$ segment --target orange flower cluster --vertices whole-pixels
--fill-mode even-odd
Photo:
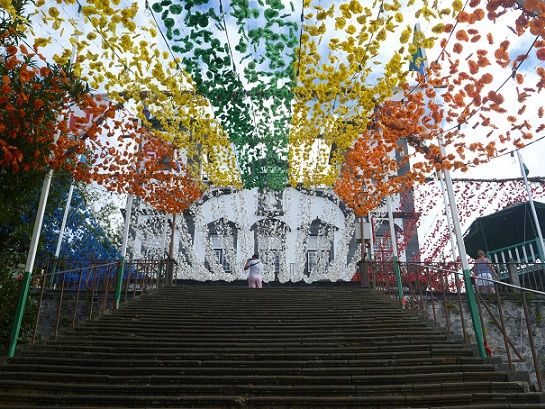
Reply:
[[[132,118],[118,118],[118,107],[107,104],[92,95],[86,85],[74,77],[70,66],[49,65],[36,46],[31,52],[23,45],[16,46],[8,45],[0,59],[0,167],[11,173],[35,171],[44,172],[50,168],[71,173],[76,179],[88,182],[93,181],[103,185],[109,190],[137,195],[158,209],[170,213],[183,211],[202,194],[200,185],[194,182],[185,168],[178,166],[174,159],[174,150],[171,144],[157,137],[145,129],[135,127]],[[142,148],[135,153],[131,153],[129,140]]]
[[[407,89],[406,101],[402,102],[398,101],[387,101],[374,112],[372,123],[367,131],[356,142],[347,155],[341,174],[334,187],[336,193],[359,217],[378,207],[384,196],[402,192],[418,182],[423,182],[426,174],[436,169],[448,168],[452,166],[448,159],[442,160],[438,147],[433,145],[427,147],[426,142],[435,138],[442,119],[441,112],[433,102],[428,102],[427,107],[431,114],[425,114],[426,108],[422,93],[410,94]],[[409,157],[404,141],[423,156],[425,160],[415,163],[409,168]]]
[[[435,170],[448,169],[466,170],[510,149],[523,147],[525,142],[544,129],[545,125],[534,118],[544,118],[542,105],[528,102],[536,99],[538,92],[545,87],[545,70],[542,66],[535,69],[535,76],[528,78],[518,72],[519,65],[529,57],[525,53],[513,56],[509,41],[503,40],[496,44],[493,34],[480,31],[477,24],[486,18],[495,20],[517,5],[514,0],[489,0],[483,8],[480,0],[471,0],[465,10],[459,13],[456,26],[448,24],[443,26],[445,37],[440,40],[442,51],[438,59],[430,64],[425,76],[418,76],[418,87],[406,88],[403,102],[389,102],[380,107],[373,115],[373,126],[359,138],[346,156],[346,161],[335,185],[335,190],[341,199],[360,216],[377,207],[385,195],[402,192],[421,182]],[[543,1],[529,0],[514,24],[517,35],[530,34],[541,36],[530,51],[541,60],[545,55],[545,9]],[[512,82],[508,85],[517,92],[514,98],[508,98],[499,85],[505,82],[505,73]],[[441,156],[438,139],[443,141],[447,153]],[[489,43],[486,47],[478,47],[481,39]],[[404,153],[401,147],[406,143],[410,150]],[[479,139],[472,135],[474,129],[478,129]],[[499,78],[495,78],[496,71],[502,73]]]
[[[123,116],[121,111],[110,105],[105,110],[104,115],[113,119],[114,126],[102,125],[102,129],[107,131],[110,137],[87,141],[83,159],[72,165],[70,169],[77,179],[102,184],[107,190],[138,196],[158,210],[168,213],[178,213],[183,211],[202,196],[202,185],[193,179],[187,168],[176,159],[176,152],[173,146],[145,128],[136,126],[137,120],[127,115]]]

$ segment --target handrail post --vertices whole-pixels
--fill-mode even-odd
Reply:
[[[12,358],[14,357],[18,339],[24,315],[24,312],[28,296],[31,278],[31,274],[29,271],[25,271],[23,277],[20,288],[16,311],[14,319],[12,323],[11,331],[10,336],[10,342],[7,354],[8,358]]]

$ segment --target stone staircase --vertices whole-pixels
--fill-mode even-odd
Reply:
[[[404,408],[545,408],[545,394],[528,391],[528,375],[509,372],[497,360],[481,360],[473,350],[447,334],[402,311],[373,291],[356,288],[272,288],[253,290],[244,288],[194,287],[166,289],[147,295],[96,321],[90,321],[56,339],[19,351],[18,355],[0,369],[0,408],[131,408]]]

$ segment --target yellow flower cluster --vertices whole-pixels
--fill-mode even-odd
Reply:
[[[12,0],[0,0],[0,8],[4,9],[5,10],[9,13],[11,17],[15,17],[16,15],[16,11],[13,5],[13,4]]]
[[[413,40],[413,27],[399,27],[404,20],[401,10],[403,6],[399,0],[383,2],[381,11],[377,14],[380,2],[369,2],[354,0],[346,0],[326,8],[306,2],[303,32],[299,60],[295,62],[294,70],[297,74],[291,128],[289,139],[290,183],[294,185],[301,183],[307,187],[333,184],[345,159],[345,154],[359,136],[364,134],[368,126],[368,119],[377,108],[407,82],[409,63],[417,47],[431,48],[435,39],[422,36]],[[415,14],[429,20],[438,13],[436,4],[429,4],[427,0],[422,0],[416,8]],[[386,153],[395,149],[395,141],[375,142],[384,144]],[[402,47],[396,51],[388,49],[388,42],[402,42]],[[334,27],[334,35],[326,32],[326,27]],[[328,54],[324,56],[324,41],[328,44]]]
[[[228,137],[211,115],[212,110],[208,101],[197,93],[192,80],[188,74],[180,68],[180,61],[172,58],[168,52],[161,51],[154,40],[158,32],[152,27],[137,27],[134,21],[138,11],[137,2],[123,8],[118,0],[87,0],[87,5],[82,8],[82,17],[89,29],[85,36],[79,31],[82,24],[63,19],[57,7],[48,7],[42,10],[42,20],[47,23],[55,30],[65,30],[68,24],[72,24],[73,35],[70,41],[77,51],[75,69],[93,88],[106,90],[109,98],[118,103],[135,107],[139,116],[148,126],[152,126],[143,115],[144,107],[149,110],[156,123],[157,133],[180,149],[187,160],[193,176],[199,179],[203,169],[214,185],[241,187],[241,181],[232,147]],[[54,58],[58,62],[68,62],[72,50],[66,50]],[[204,166],[200,163],[205,155],[209,160]],[[71,4],[72,0],[57,0],[61,3]]]

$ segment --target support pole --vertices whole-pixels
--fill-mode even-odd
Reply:
[[[158,284],[159,288],[163,287],[166,282],[166,275],[168,254],[166,250],[167,246],[168,219],[168,215],[166,212],[164,215],[163,231],[161,243],[160,254],[160,258],[159,263],[160,263]]]
[[[166,276],[165,280],[166,280],[165,286],[168,287],[172,286],[173,282],[174,270],[174,260],[175,262],[174,255],[175,236],[176,228],[176,214],[173,214],[172,221],[172,226],[168,257],[167,261],[166,270]]]
[[[525,170],[524,163],[519,150],[516,151],[519,163],[521,174],[523,178],[528,197],[529,202],[537,233],[538,237],[538,242],[539,252],[541,263],[545,263],[545,246],[540,224],[535,208],[533,200],[533,196],[530,188]]]
[[[373,216],[372,212],[368,212],[368,218],[370,225],[370,242],[369,261],[372,263],[374,259],[374,227]]]
[[[124,227],[121,254],[120,262],[117,279],[115,293],[115,308],[118,309],[120,303],[122,286],[124,274],[125,261],[127,249],[129,231],[130,227],[130,222],[132,211],[133,197],[132,195],[128,195],[126,207]]]
[[[479,353],[482,358],[486,358],[486,353],[484,345],[484,340],[481,322],[480,318],[469,265],[467,259],[467,255],[461,229],[458,209],[455,200],[453,189],[452,180],[450,175],[450,171],[444,169],[443,174],[445,179],[446,189],[449,201],[454,231],[458,247],[458,252],[461,260],[465,287],[476,341]],[[438,138],[441,154],[444,158],[446,155],[442,139]]]
[[[364,219],[362,216],[360,219],[360,236],[361,240],[360,249],[360,262],[359,266],[360,280],[360,286],[365,288],[369,287],[368,270],[368,264],[366,250],[364,228]]]
[[[53,170],[49,170],[46,174],[42,187],[38,208],[34,225],[32,237],[28,253],[25,267],[25,271],[21,285],[15,316],[12,325],[10,336],[10,342],[7,355],[10,359],[14,357],[20,331],[23,320],[30,283],[41,232],[45,210],[50,189],[51,182],[53,175]]]
[[[165,213],[164,218],[164,225],[162,238],[161,245],[161,258],[163,258],[166,252],[167,242],[168,221],[168,215],[169,214]]]
[[[52,273],[54,274],[56,270],[61,248],[64,235],[66,227],[67,220],[69,213],[72,198],[74,189],[74,185],[73,180],[69,189],[64,212],[56,248],[54,255],[53,269]]]
[[[449,238],[451,249],[453,262],[456,262],[457,258],[456,244],[455,239],[453,233],[453,228],[452,217],[450,211],[450,207],[448,201],[447,194],[445,190],[445,185],[443,180],[443,176],[441,172],[437,172],[438,177],[439,179],[442,196],[445,209],[445,213],[447,220],[447,226],[449,234]]]
[[[393,268],[396,278],[396,282],[398,297],[401,303],[403,299],[403,291],[399,261],[399,257],[397,243],[397,234],[395,228],[392,206],[391,195],[386,196],[387,202],[388,217],[391,237],[391,242],[393,258]]]

